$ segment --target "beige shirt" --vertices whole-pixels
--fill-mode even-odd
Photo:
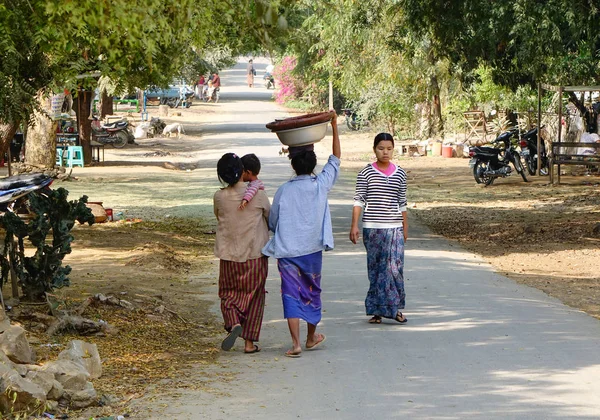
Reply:
[[[243,211],[238,209],[246,190],[246,184],[240,181],[236,185],[219,190],[214,194],[214,212],[218,221],[215,245],[215,255],[222,260],[241,262],[262,257],[261,250],[269,238],[268,227],[267,223],[270,209],[270,202],[264,190],[259,190]]]

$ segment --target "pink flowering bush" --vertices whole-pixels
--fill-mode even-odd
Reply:
[[[301,94],[301,80],[292,73],[297,63],[296,58],[291,56],[285,56],[279,64],[275,68],[273,73],[278,85],[278,89],[274,94],[276,102],[281,104],[291,100],[299,98]]]

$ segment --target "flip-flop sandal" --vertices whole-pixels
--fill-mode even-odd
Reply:
[[[245,355],[246,354],[250,354],[257,353],[261,351],[261,348],[259,346],[255,344],[253,350],[249,351],[244,350]]]
[[[404,315],[400,312],[399,311],[394,319],[398,322],[402,324],[403,324],[407,322],[407,318],[403,316]],[[402,319],[403,318],[405,319]]]
[[[381,324],[382,321],[381,318],[382,317],[374,316],[368,321],[368,323],[373,324]]]
[[[291,350],[288,350],[288,351],[284,353],[284,356],[292,358],[300,358],[301,356],[301,352],[298,352],[296,353]]]
[[[231,331],[223,341],[221,346],[222,350],[228,351],[229,350],[234,346],[236,340],[241,334],[243,330],[241,326],[242,325],[237,325],[233,327]]]
[[[312,346],[310,347],[306,346],[306,350],[313,350],[317,348],[320,345],[326,341],[326,337],[325,335],[320,333],[319,335],[323,338]]]

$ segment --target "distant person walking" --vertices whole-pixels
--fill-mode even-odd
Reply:
[[[280,274],[284,316],[287,320],[293,346],[284,354],[288,357],[300,357],[302,352],[300,340],[300,319],[307,321],[308,329],[305,345],[306,350],[313,350],[327,340],[324,334],[316,333],[316,328],[321,319],[321,285],[322,251],[334,249],[331,217],[327,197],[339,174],[341,150],[337,127],[337,121],[335,113],[331,122],[333,130],[333,140],[332,153],[319,175],[314,175],[317,159],[312,145],[297,147],[289,147],[289,157],[296,176],[281,186],[275,194],[269,217],[269,229],[275,233],[263,250],[264,254],[276,258]]]
[[[255,353],[261,350],[255,343],[259,338],[264,311],[265,299],[265,286],[268,269],[268,258],[262,255],[261,250],[269,238],[267,222],[270,209],[269,199],[263,190],[258,190],[252,200],[248,202],[244,210],[239,210],[239,206],[246,191],[246,186],[242,179],[243,166],[240,158],[232,153],[225,153],[217,163],[217,172],[219,180],[227,186],[214,194],[214,213],[218,221],[215,244],[215,255],[220,259],[219,272],[219,295],[225,330],[229,333],[220,346],[225,350],[230,350],[234,345],[237,338],[241,336],[245,340],[244,353]]]
[[[253,61],[254,60],[250,59],[247,66],[247,83],[250,88],[252,88],[254,83],[254,77],[256,73],[256,71],[253,65]]]
[[[199,79],[196,86],[196,94],[197,98],[202,99],[203,99],[204,93],[204,86],[206,82],[205,76],[204,75],[200,75]]]
[[[374,150],[377,160],[360,171],[357,177],[351,226],[349,237],[355,245],[360,237],[358,223],[362,212],[363,232],[363,242],[367,252],[367,262],[368,276],[370,284],[365,302],[366,314],[372,316],[368,323],[380,324],[383,318],[389,318],[403,324],[408,321],[400,310],[405,308],[405,294],[403,274],[404,262],[404,245],[408,238],[407,202],[406,196],[407,186],[407,178],[404,170],[391,162],[394,150],[394,141],[392,135],[387,133],[379,133],[374,140]]]

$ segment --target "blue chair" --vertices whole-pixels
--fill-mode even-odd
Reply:
[[[70,167],[77,165],[84,167],[83,150],[82,146],[68,146],[67,151],[67,166]]]

